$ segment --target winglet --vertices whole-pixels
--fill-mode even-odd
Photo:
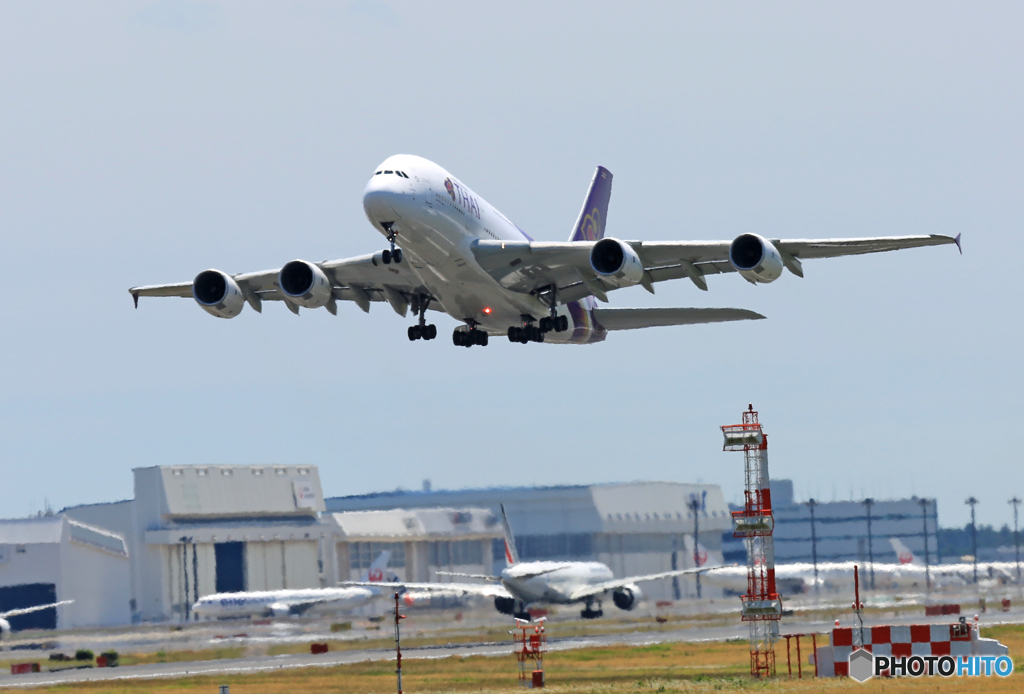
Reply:
[[[138,306],[139,294],[136,292],[132,292],[132,295],[134,303],[134,306],[137,310]]]
[[[962,255],[961,237],[961,234],[957,234],[955,238],[954,239],[955,244],[956,244],[961,255]]]

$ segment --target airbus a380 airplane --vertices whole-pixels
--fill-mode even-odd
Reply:
[[[446,594],[458,593],[493,597],[496,609],[500,612],[524,619],[530,618],[526,608],[532,604],[585,604],[580,616],[588,619],[602,617],[601,598],[611,591],[613,603],[620,609],[632,610],[642,601],[642,593],[637,584],[650,581],[707,571],[703,568],[676,570],[653,574],[615,579],[610,568],[601,562],[551,561],[520,562],[518,556],[512,531],[502,505],[501,512],[505,536],[506,567],[499,576],[475,575],[441,572],[437,574],[486,580],[490,583],[417,583],[405,582],[383,583],[377,585],[401,590],[442,592]],[[368,585],[359,581],[350,585]]]
[[[352,587],[219,593],[204,596],[194,604],[192,610],[195,620],[205,620],[256,617],[292,617],[327,612],[332,613],[351,610],[361,606],[380,596],[381,592],[378,586],[382,585],[391,552],[383,551],[363,574],[361,585]]]
[[[371,177],[362,198],[366,217],[391,246],[374,254],[317,263],[294,259],[279,269],[231,275],[215,269],[202,271],[191,282],[130,288],[137,308],[139,296],[191,297],[206,311],[220,318],[235,318],[247,303],[259,313],[265,300],[281,300],[296,315],[301,308],[324,308],[336,315],[338,301],[352,301],[368,313],[371,303],[386,301],[403,317],[410,307],[418,322],[407,329],[409,340],[436,338],[437,328],[426,321],[427,308],[439,309],[462,323],[452,334],[456,346],[487,345],[489,336],[506,335],[511,342],[595,343],[605,339],[608,331],[650,327],[765,318],[752,311],[729,308],[598,308],[594,298],[606,303],[611,290],[638,285],[653,293],[656,282],[687,277],[701,290],[707,290],[706,275],[737,272],[750,283],[771,283],[780,277],[784,268],[802,278],[802,260],[869,253],[931,245],[958,244],[960,239],[939,235],[817,240],[777,240],[746,232],[731,241],[625,241],[605,236],[612,173],[599,166],[568,242],[537,242],[453,175],[432,161],[410,155],[395,155],[384,161]]]

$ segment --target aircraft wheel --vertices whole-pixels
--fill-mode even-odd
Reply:
[[[401,248],[396,248],[392,253],[392,258],[396,264],[402,262],[403,254]]]
[[[452,337],[454,346],[462,346],[463,342],[462,341],[462,331],[458,330],[455,330]]]
[[[539,322],[539,327],[542,332],[549,332],[552,328],[552,319],[549,317],[543,317]]]
[[[409,341],[414,341],[420,338],[419,332],[419,326],[410,326],[407,332]]]
[[[563,315],[557,317],[558,328],[558,332],[564,332],[568,330],[569,324],[568,317]]]
[[[508,329],[507,334],[509,341],[514,343],[519,341],[519,337],[518,334],[519,328],[511,325]]]
[[[481,346],[487,346],[488,344],[489,338],[488,334],[484,331],[477,331],[478,335],[477,336],[477,344]]]
[[[382,253],[382,262],[386,265],[391,263],[392,259],[392,251],[385,249]]]
[[[436,338],[437,334],[437,330],[436,325],[431,324],[425,327],[427,331],[426,338],[428,340],[432,340]]]

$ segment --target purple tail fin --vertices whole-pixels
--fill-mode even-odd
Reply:
[[[570,237],[569,241],[595,241],[604,237],[608,206],[611,192],[612,180],[612,173],[603,167],[599,166],[596,171],[579,217]]]

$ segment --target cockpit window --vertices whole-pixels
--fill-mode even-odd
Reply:
[[[401,171],[396,172],[401,176],[408,179],[409,178],[408,175]]]
[[[386,170],[382,173],[387,174],[391,174],[394,172],[390,170]]]
[[[379,175],[383,172],[378,170],[379,171],[376,171],[374,175]]]

